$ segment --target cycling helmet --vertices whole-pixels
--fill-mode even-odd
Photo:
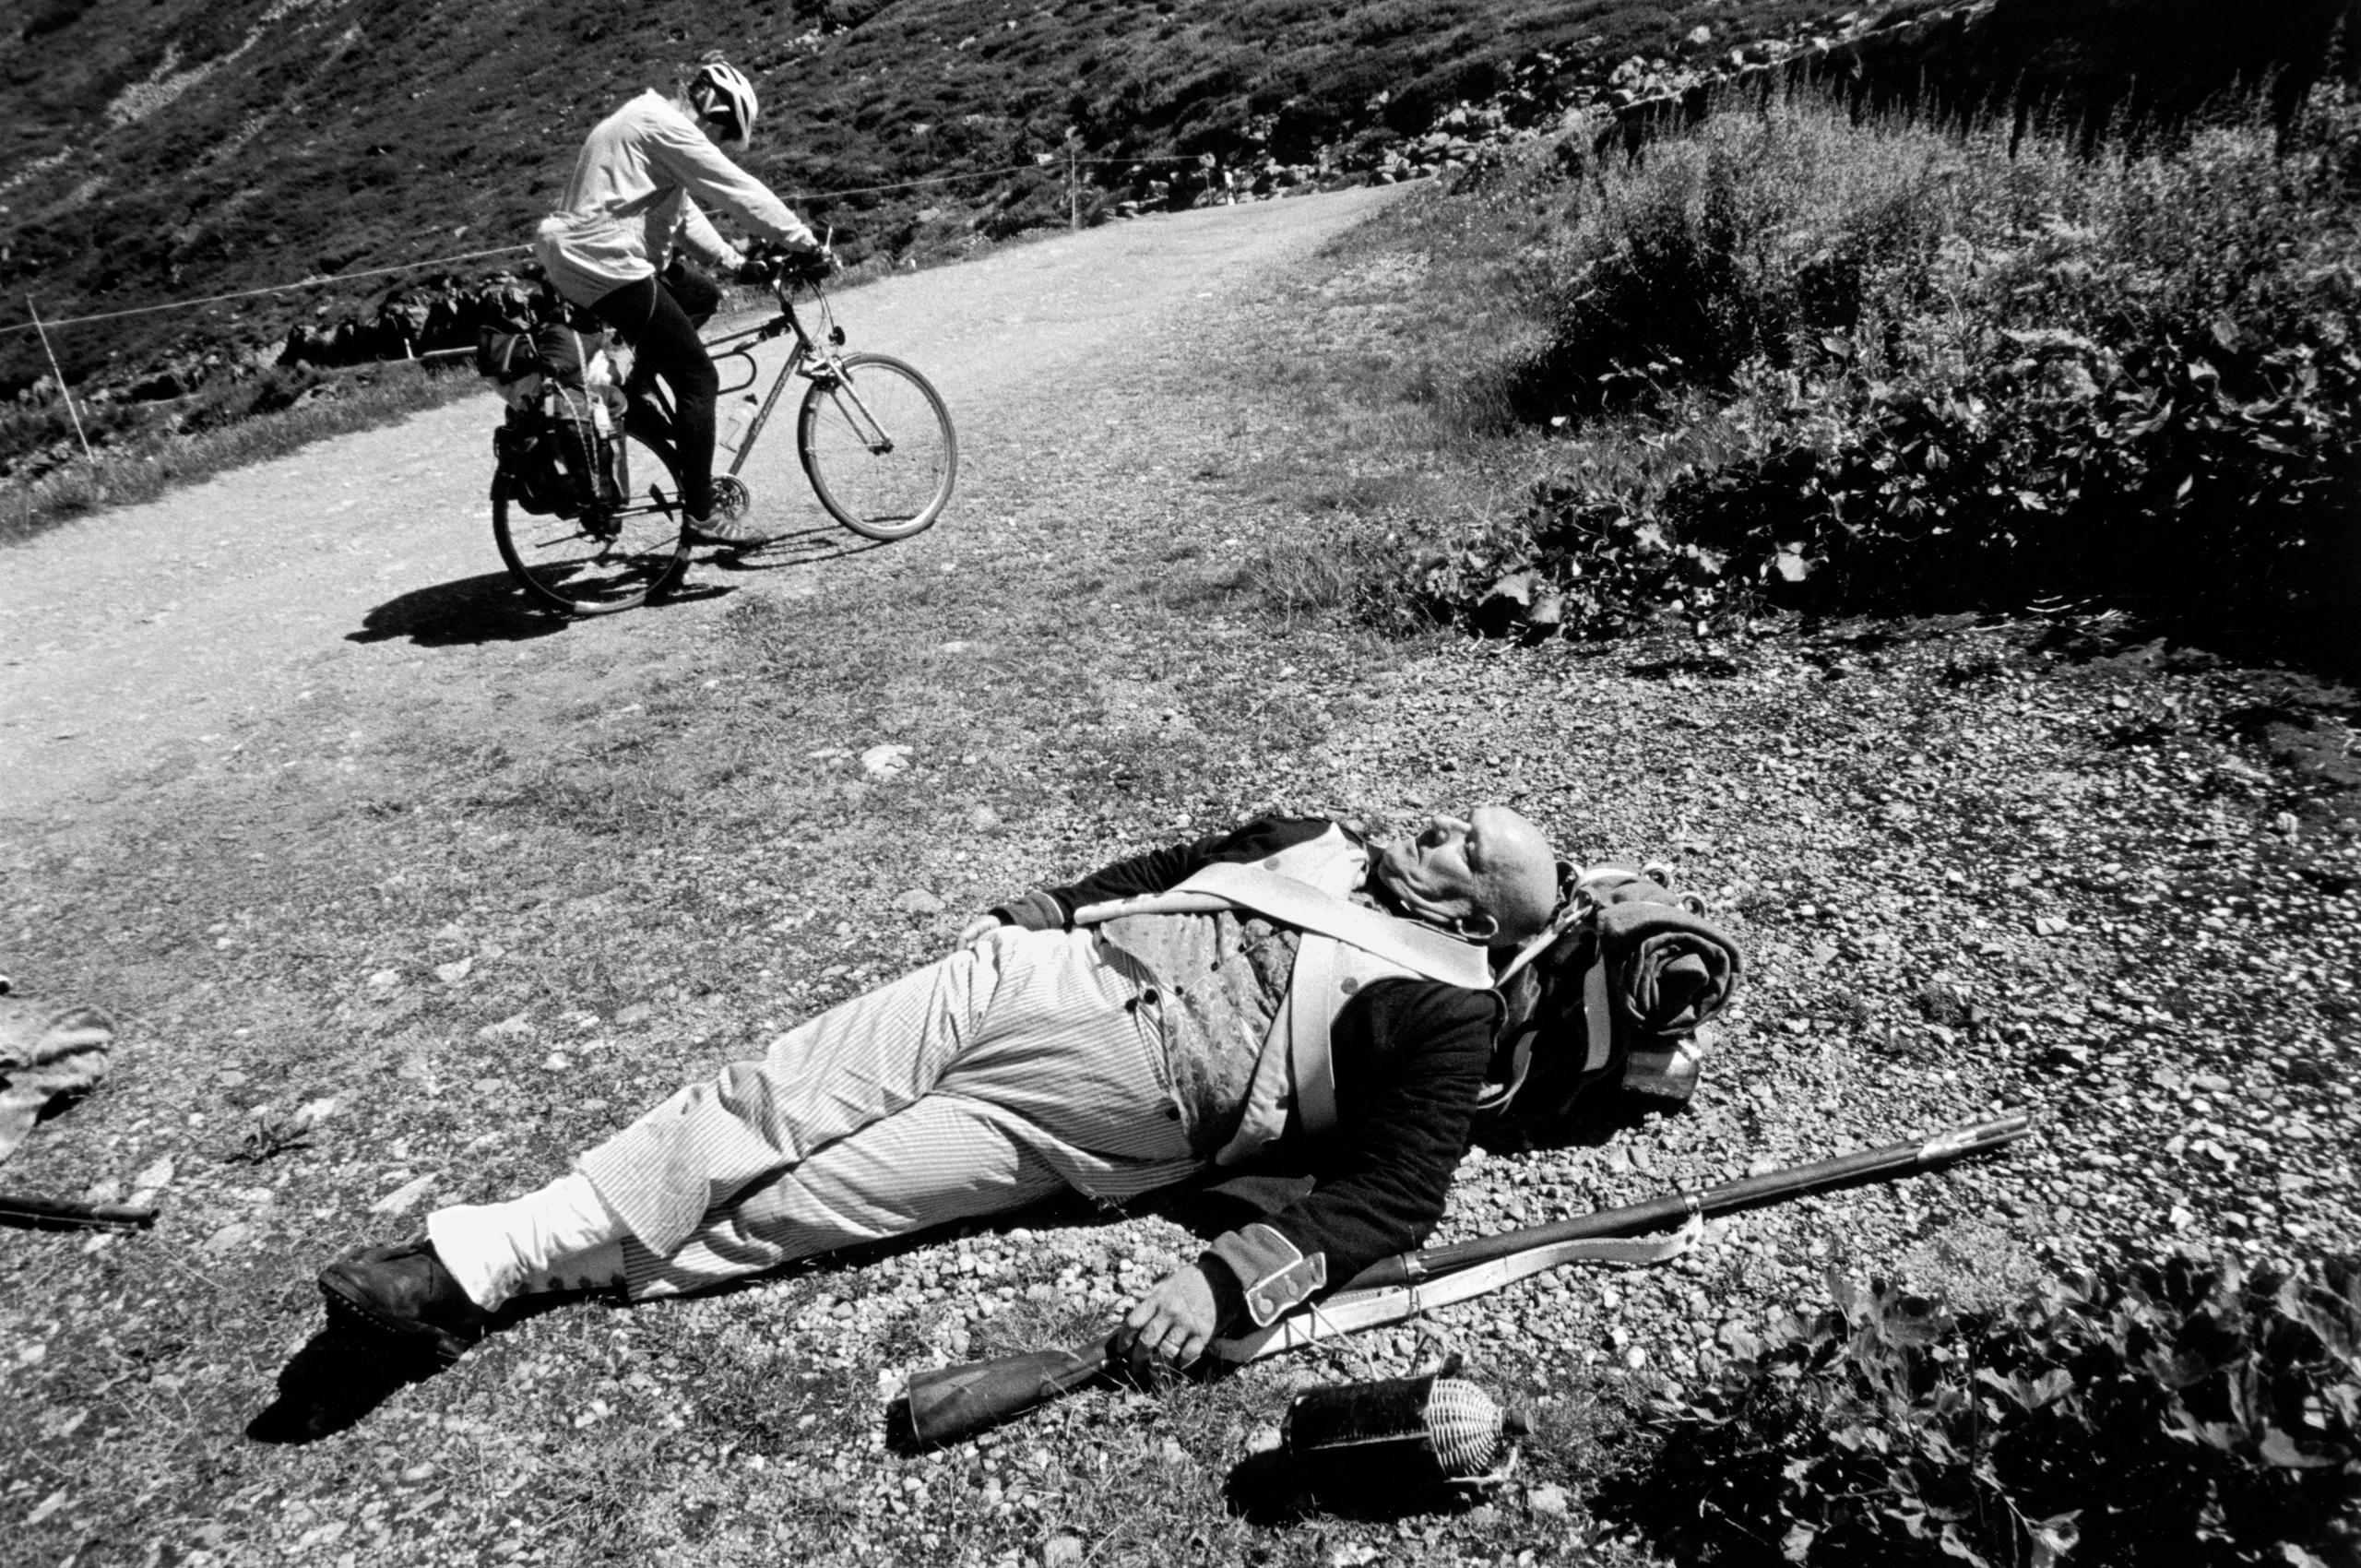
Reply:
[[[743,73],[725,62],[717,60],[703,64],[691,82],[690,97],[703,116],[721,122],[725,140],[750,141],[759,106],[754,88]]]

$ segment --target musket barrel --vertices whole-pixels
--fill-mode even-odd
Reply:
[[[1719,1184],[1698,1193],[1678,1193],[1640,1203],[1459,1243],[1384,1258],[1353,1277],[1344,1289],[1356,1290],[1396,1286],[1560,1241],[1636,1235],[1677,1223],[1692,1211],[1709,1216],[1737,1211],[1774,1201],[1835,1188],[1879,1176],[1927,1169],[1969,1155],[2005,1146],[2031,1131],[2030,1117],[2020,1111],[1920,1139],[1846,1155]]]
[[[149,1228],[157,1219],[157,1210],[151,1207],[117,1205],[97,1205],[18,1194],[0,1194],[0,1224],[36,1229],[92,1229],[127,1230]]]

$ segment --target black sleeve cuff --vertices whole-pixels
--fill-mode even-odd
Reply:
[[[1220,1262],[1240,1285],[1246,1314],[1257,1328],[1266,1327],[1326,1285],[1328,1275],[1324,1252],[1306,1255],[1272,1226],[1257,1223],[1220,1236],[1205,1255]]]
[[[1056,897],[1046,890],[1037,888],[1018,898],[989,910],[1006,923],[1033,931],[1063,929],[1069,922],[1069,912]]]

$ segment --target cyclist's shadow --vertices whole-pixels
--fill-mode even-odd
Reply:
[[[368,611],[360,628],[346,635],[348,641],[366,644],[406,636],[420,647],[447,647],[538,638],[564,629],[564,619],[535,610],[507,573],[501,571],[409,590]]]
[[[529,600],[509,574],[502,570],[410,590],[368,611],[360,628],[346,635],[348,641],[364,644],[406,637],[418,647],[436,647],[528,640],[562,633],[573,623]],[[694,578],[637,613],[726,595],[732,590],[721,585],[699,585]]]
[[[817,525],[751,546],[718,550],[704,562],[716,570],[731,573],[757,573],[813,565],[861,554],[884,547],[889,541],[848,538],[844,530],[829,525]]]
[[[410,590],[371,609],[347,640],[365,644],[406,637],[418,647],[435,647],[528,640],[562,633],[572,622],[528,599],[508,573],[497,571]],[[735,590],[729,586],[698,581],[699,570],[744,575],[809,566],[883,549],[888,541],[848,538],[842,529],[820,525],[742,549],[722,548],[698,554],[684,583],[633,613],[643,613],[725,596]]]

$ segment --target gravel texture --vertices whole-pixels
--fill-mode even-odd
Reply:
[[[1423,263],[1366,238],[1310,265],[1334,218],[1311,199],[1213,216],[1222,244],[1145,224],[909,282],[896,310],[960,315],[968,357],[943,363],[973,455],[958,511],[910,546],[834,557],[818,549],[702,569],[715,597],[555,635],[481,583],[421,589],[339,653],[359,607],[303,599],[244,668],[197,647],[237,724],[110,740],[121,768],[44,769],[7,826],[9,971],[125,1016],[113,1080],[35,1136],[6,1179],[31,1191],[158,1195],[166,1221],[141,1239],[15,1236],[0,1251],[0,1430],[21,1456],[0,1498],[39,1562],[1264,1562],[1643,1561],[1643,1548],[1599,1540],[1584,1509],[1598,1431],[1624,1399],[1738,1346],[1775,1308],[1818,1305],[1830,1265],[1987,1299],[2098,1256],[2185,1246],[2283,1256],[2352,1246],[2361,889],[2347,695],[2124,637],[2106,619],[1762,628],[1726,642],[1541,648],[1373,637],[1330,617],[1274,611],[1271,564],[1339,526],[1336,491],[1425,497],[1487,483],[1360,409],[1339,370],[1422,298]],[[529,1314],[438,1378],[375,1385],[322,1339],[311,1270],[342,1244],[404,1234],[432,1205],[518,1191],[675,1085],[946,943],[971,911],[1027,885],[1269,806],[1342,810],[1382,829],[1487,798],[1517,803],[1579,859],[1669,859],[1749,947],[1751,968],[1693,1111],[1560,1148],[1471,1155],[1439,1241],[2030,1109],[2041,1134],[2000,1159],[1733,1218],[1667,1268],[1560,1273],[1216,1384],[1082,1394],[985,1439],[913,1460],[884,1450],[879,1399],[912,1368],[1078,1338],[1200,1244],[1170,1217],[1052,1210],[679,1303]],[[1305,1383],[1408,1372],[1455,1348],[1489,1385],[1536,1403],[1542,1431],[1516,1484],[1483,1505],[1396,1521],[1240,1517],[1223,1488]],[[74,529],[25,550],[13,613],[56,627],[102,612],[25,600],[32,583],[73,600]],[[100,639],[34,680],[60,699],[127,680]],[[314,449],[323,473],[376,450],[367,441]],[[860,759],[908,746],[890,777]]]

